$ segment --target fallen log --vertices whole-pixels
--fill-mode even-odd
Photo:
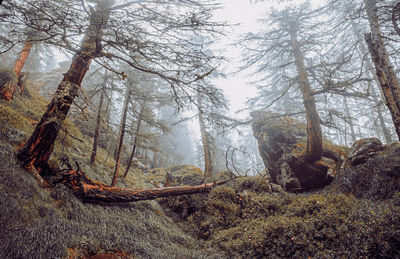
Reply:
[[[79,170],[71,170],[63,174],[63,176],[57,182],[61,182],[73,190],[75,196],[87,202],[133,202],[145,200],[152,200],[163,197],[168,197],[209,192],[214,187],[225,183],[231,180],[230,179],[194,186],[184,186],[168,187],[145,189],[132,189],[116,187],[110,187],[98,182],[92,180],[87,177],[84,172],[78,169]]]

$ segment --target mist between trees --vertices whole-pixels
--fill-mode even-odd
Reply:
[[[41,175],[46,174],[55,141],[67,118],[74,122],[85,136],[93,138],[90,163],[96,163],[98,145],[108,151],[106,161],[113,157],[116,162],[111,187],[115,185],[118,177],[126,177],[131,166],[142,166],[144,170],[185,163],[201,166],[208,180],[216,173],[234,167],[240,173],[261,172],[264,167],[258,154],[257,143],[248,126],[253,119],[240,120],[228,115],[229,105],[222,90],[214,84],[216,78],[231,76],[223,68],[227,61],[223,51],[214,51],[213,46],[222,40],[229,39],[230,30],[235,27],[224,21],[216,21],[212,13],[222,5],[216,1],[144,1],[110,1],[18,0],[4,2],[1,7],[0,20],[0,58],[1,70],[0,95],[11,103],[16,94],[30,95],[24,84],[29,81],[36,82],[35,91],[50,98],[49,104],[35,130],[19,152],[19,158],[25,166]],[[399,27],[400,7],[396,1],[353,1],[329,0],[315,6],[307,2],[292,1],[284,7],[266,10],[258,26],[228,47],[241,49],[242,54],[237,73],[248,76],[249,80],[258,90],[257,97],[248,100],[242,112],[263,111],[271,117],[290,117],[306,124],[307,138],[305,161],[312,162],[321,159],[323,151],[322,143],[324,138],[335,144],[349,146],[358,139],[375,136],[387,143],[399,140],[400,132],[400,89],[397,78],[399,62]],[[72,59],[57,65],[56,52],[63,52]],[[199,139],[194,138],[188,126],[198,125]],[[120,173],[121,163],[128,167]]]

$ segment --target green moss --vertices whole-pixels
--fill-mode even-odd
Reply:
[[[4,134],[5,133],[7,129],[13,129],[21,131],[28,133],[32,128],[32,124],[29,120],[29,119],[25,117],[20,113],[16,111],[10,107],[2,101],[0,103],[0,132],[1,130]]]
[[[227,257],[234,258],[362,258],[392,258],[398,255],[400,247],[400,209],[397,195],[395,199],[384,202],[377,202],[357,199],[353,196],[343,194],[321,193],[296,195],[292,194],[272,194],[268,192],[262,192],[254,185],[261,179],[246,179],[236,184],[235,188],[224,186],[213,189],[208,197],[204,197],[201,205],[197,205],[198,209],[187,218],[188,223],[197,236],[206,240],[210,246],[214,246],[225,251]]]

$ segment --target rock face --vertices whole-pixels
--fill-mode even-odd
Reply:
[[[383,146],[379,139],[373,138],[367,138],[355,142],[352,147],[348,158],[344,164],[343,168],[335,180],[334,186],[343,192],[352,194],[359,198],[378,199],[385,199],[393,197],[395,193],[400,191],[400,143],[395,143]]]
[[[250,113],[253,119],[252,126],[253,133],[258,142],[259,151],[265,166],[271,177],[272,183],[281,185],[286,191],[295,192],[314,190],[323,188],[332,181],[332,177],[339,168],[341,163],[341,151],[329,145],[324,145],[324,158],[311,164],[304,161],[303,155],[307,140],[306,125],[287,117],[279,117],[269,113],[258,111]]]

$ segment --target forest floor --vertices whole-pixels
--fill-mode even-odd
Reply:
[[[41,188],[35,179],[20,166],[16,158],[16,152],[23,142],[29,137],[47,104],[48,100],[35,93],[35,89],[31,85],[29,89],[32,94],[30,98],[18,96],[11,102],[0,101],[0,207],[0,258],[86,258],[100,254],[113,254],[125,258],[224,258],[216,249],[204,248],[202,241],[187,234],[163,212],[163,208],[155,201],[149,201],[121,204],[96,204],[84,203],[75,197],[71,191],[61,183],[52,188]],[[92,179],[108,184],[111,180],[115,161],[111,158],[105,163],[106,151],[100,147],[95,165],[89,165],[92,139],[83,136],[73,124],[67,120],[65,129],[57,139],[51,160],[57,166],[61,157],[68,155],[71,161],[77,161],[88,176]],[[129,174],[125,181],[121,180],[116,184],[122,187],[135,188],[154,187],[154,182],[161,180],[152,174],[147,176],[141,172]]]
[[[333,187],[317,192],[302,194],[291,194],[274,189],[266,177],[247,177],[214,189],[208,194],[199,194],[149,201],[121,204],[100,204],[84,203],[73,195],[72,191],[60,183],[51,188],[41,188],[33,177],[20,167],[16,158],[16,151],[29,136],[49,101],[38,95],[33,94],[30,98],[17,96],[13,102],[0,101],[0,219],[0,258],[87,258],[102,254],[104,258],[150,258],[400,258],[400,194],[398,190],[388,199],[359,199],[350,193],[341,193]],[[92,139],[84,135],[68,120],[65,129],[57,139],[52,158],[55,167],[59,165],[59,159],[67,154],[71,161],[76,161],[90,178],[108,184],[111,180],[114,163],[112,157],[105,164],[106,151],[100,148],[97,161],[94,166],[89,165]],[[136,188],[153,187],[165,177],[165,172],[161,169],[154,174],[148,174],[138,171],[129,174],[125,181],[120,180],[117,184],[122,187]],[[34,87],[30,86],[30,93],[36,93]],[[399,182],[397,174],[394,179]]]

